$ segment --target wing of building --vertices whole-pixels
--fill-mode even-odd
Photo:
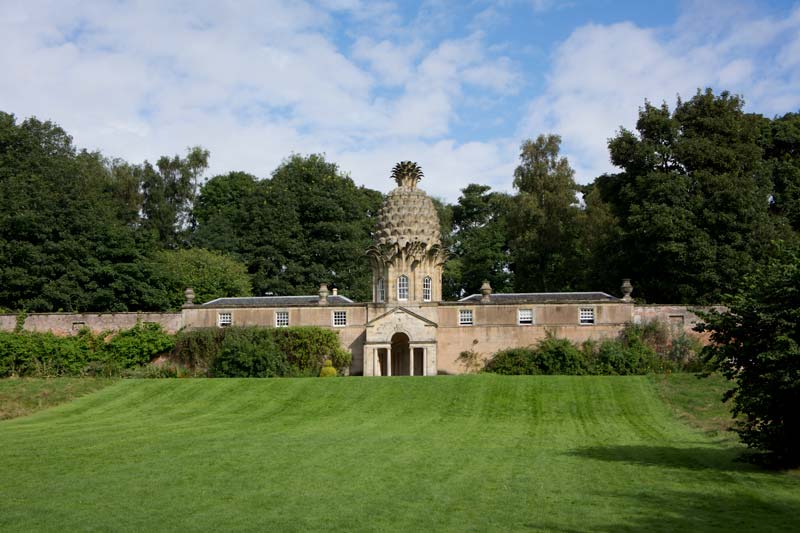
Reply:
[[[400,162],[391,173],[398,186],[387,195],[380,212],[374,244],[366,252],[372,267],[373,296],[371,303],[354,302],[321,284],[318,295],[239,298],[222,298],[196,306],[189,299],[182,312],[183,327],[270,326],[317,326],[333,328],[338,331],[342,346],[353,353],[351,374],[373,376],[409,375],[418,376],[465,372],[465,365],[459,357],[462,352],[471,351],[487,356],[501,349],[533,345],[550,334],[577,342],[614,336],[634,318],[634,306],[630,296],[630,284],[623,284],[624,298],[619,298],[600,292],[494,294],[488,283],[484,283],[479,292],[453,303],[441,301],[441,279],[446,253],[441,245],[438,216],[433,201],[417,186],[422,174],[418,166],[410,162]]]

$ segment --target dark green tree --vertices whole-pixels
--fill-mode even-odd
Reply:
[[[526,140],[521,145],[520,164],[515,171],[514,186],[518,191],[510,205],[508,223],[511,254],[513,259],[514,283],[516,291],[557,291],[574,289],[577,283],[576,272],[578,253],[578,226],[577,221],[580,211],[577,198],[579,188],[573,179],[574,173],[567,160],[559,155],[561,139],[559,135],[538,135],[536,141]]]
[[[55,124],[31,118],[18,124],[12,115],[0,113],[0,307],[38,311],[130,310],[162,308],[161,293],[151,287],[145,258],[154,244],[138,230],[135,188],[128,169],[122,165],[109,163],[97,153],[76,150],[69,135]]]
[[[195,209],[198,225],[194,242],[198,245],[228,252],[247,264],[255,294],[315,294],[321,281],[331,284],[353,299],[369,299],[371,295],[371,274],[364,253],[371,242],[371,234],[382,197],[379,192],[356,186],[350,178],[340,172],[336,164],[327,162],[321,155],[293,155],[274,171],[271,179],[260,181],[249,175],[236,173],[211,178],[202,189]]]
[[[800,410],[796,409],[800,401],[800,248],[795,245],[790,247],[781,246],[773,258],[745,278],[738,295],[727,298],[727,311],[721,312],[712,311],[701,315],[705,322],[698,326],[699,331],[711,332],[712,344],[703,349],[706,359],[711,368],[718,370],[735,384],[726,394],[725,400],[732,400],[733,414],[737,418],[736,430],[745,444],[763,454],[758,458],[776,466],[793,467],[800,465]]]
[[[446,266],[443,282],[446,298],[456,299],[466,294],[476,293],[484,280],[489,280],[495,292],[510,292],[513,288],[513,275],[510,269],[510,256],[507,233],[506,218],[511,199],[507,194],[492,191],[489,186],[471,184],[463,189],[457,204],[452,207],[452,218],[453,232],[450,246],[451,256]]]
[[[601,176],[595,183],[619,220],[621,231],[619,264],[626,270],[618,273],[634,279],[638,296],[650,301],[684,303],[715,303],[724,293],[733,291],[734,283],[764,258],[768,243],[782,233],[768,213],[771,184],[759,142],[765,118],[742,112],[742,99],[726,92],[717,95],[707,89],[686,102],[679,101],[673,113],[665,104],[657,108],[648,103],[640,110],[636,133],[623,129],[609,143],[612,162],[623,170],[620,174]]]
[[[770,122],[768,131],[762,136],[762,140],[772,182],[771,209],[774,214],[785,218],[795,231],[800,231],[800,113],[789,113]]]
[[[598,187],[594,183],[582,187],[583,197],[583,207],[577,219],[578,229],[578,259],[573,267],[576,275],[576,289],[585,290],[600,290],[617,295],[622,278],[627,277],[628,266],[620,262],[622,241],[622,233],[619,221],[610,204],[604,201]]]
[[[195,291],[195,303],[204,303],[216,298],[250,296],[251,292],[250,278],[244,264],[220,252],[206,250],[201,248],[162,250],[155,253],[151,263],[153,274],[152,283],[164,291],[170,309],[178,309],[184,301],[184,290],[190,286]]]

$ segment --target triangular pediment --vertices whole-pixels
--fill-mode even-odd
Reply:
[[[383,323],[396,320],[398,314],[406,314],[422,323],[421,325],[434,327],[438,327],[437,323],[432,321],[427,318],[404,307],[400,306],[401,307],[396,307],[378,316],[367,322],[366,327],[375,326]]]

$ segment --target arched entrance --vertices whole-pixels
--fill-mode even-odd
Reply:
[[[410,343],[409,338],[405,333],[399,332],[393,335],[391,339],[391,365],[392,363],[391,375],[398,376],[410,375]]]

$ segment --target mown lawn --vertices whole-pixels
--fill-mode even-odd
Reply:
[[[694,531],[790,531],[800,529],[800,479],[796,475],[764,472],[734,459],[741,450],[731,439],[722,439],[686,422],[661,397],[658,379],[643,377],[507,377],[483,375],[458,377],[241,380],[123,380],[93,394],[31,416],[0,422],[0,530],[363,530]]]
[[[111,384],[116,380],[99,378],[66,378],[26,379],[0,379],[0,420],[20,417],[70,401],[87,394],[94,392]]]

